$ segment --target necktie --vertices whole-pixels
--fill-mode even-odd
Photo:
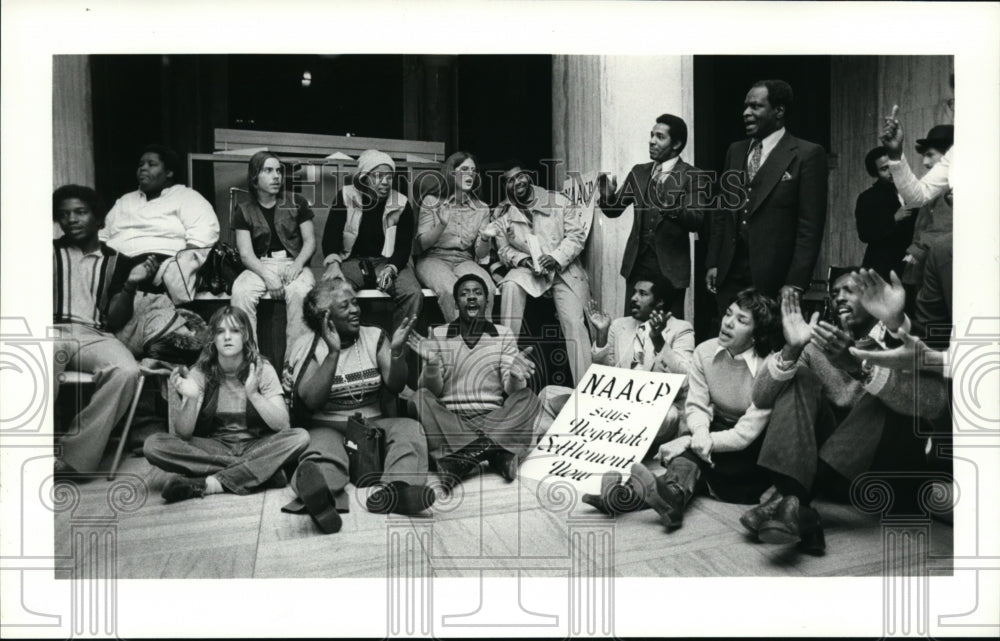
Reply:
[[[752,181],[760,168],[762,151],[762,145],[760,139],[754,139],[752,143],[748,163],[748,180]]]
[[[645,362],[645,348],[647,337],[646,335],[648,331],[646,323],[642,323],[637,327],[635,336],[633,340],[633,356],[631,368],[642,367]]]

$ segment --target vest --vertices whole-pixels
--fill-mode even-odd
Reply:
[[[274,215],[274,226],[280,241],[290,256],[295,259],[301,251],[303,243],[297,217],[298,212],[301,207],[308,207],[308,203],[300,196],[292,193],[290,205],[287,198],[283,201],[279,199]],[[239,203],[238,207],[252,228],[251,233],[254,252],[258,257],[265,256],[271,243],[270,228],[256,200],[251,198]]]
[[[342,259],[346,259],[350,254],[357,238],[362,214],[364,213],[362,195],[357,188],[351,185],[345,185],[342,190],[343,198],[347,213],[343,236],[343,248]],[[393,189],[388,196],[382,218],[382,226],[385,239],[382,252],[382,256],[387,258],[393,255],[395,248],[395,230],[399,219],[407,203],[407,198]]]
[[[217,412],[219,389],[219,385],[207,381],[206,386],[204,401],[197,417],[193,435],[205,438],[211,438],[215,430],[214,420]],[[245,419],[248,431],[258,437],[272,431],[249,400],[247,400],[245,409],[246,415]]]

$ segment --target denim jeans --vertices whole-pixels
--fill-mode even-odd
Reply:
[[[285,463],[301,454],[309,445],[309,435],[303,428],[290,428],[255,439],[236,443],[227,443],[215,438],[191,437],[188,441],[172,434],[157,433],[147,438],[144,445],[144,454],[150,463],[164,470],[194,477],[214,475],[227,490],[240,495],[247,494],[273,476]]]

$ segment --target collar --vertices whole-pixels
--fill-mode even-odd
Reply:
[[[165,196],[169,195],[180,188],[184,188],[184,185],[178,184],[174,184],[163,189],[160,194],[155,200],[157,200]],[[146,194],[141,189],[137,189],[137,193],[140,199],[144,201],[148,201]]]
[[[867,335],[867,337],[879,345],[883,350],[887,349],[886,336],[888,329],[882,321],[878,321],[872,328]]]
[[[69,242],[68,237],[64,235],[54,241],[57,247],[62,247],[68,250],[74,250],[78,251],[84,256],[105,256],[112,255],[116,252],[111,249],[102,241],[99,242],[98,248],[90,252],[84,252],[76,245]]]
[[[499,333],[495,325],[488,321],[485,320],[477,325],[482,331],[477,335],[488,334],[493,337],[498,337]],[[459,327],[460,321],[457,320],[447,325],[446,338],[453,338],[460,335]]]
[[[659,165],[661,173],[667,173],[673,170],[677,164],[680,159],[679,155],[666,161]],[[658,165],[654,161],[652,171],[654,174]]]
[[[755,353],[753,345],[743,352],[732,357],[732,361],[741,360],[745,361],[748,368],[752,376],[756,376],[759,365],[762,359]],[[728,355],[728,351],[724,346],[718,345],[713,357],[717,358],[720,352],[724,352]]]
[[[781,127],[761,140],[761,151],[762,157],[767,156],[777,145],[785,133],[785,127]],[[748,156],[751,148],[753,144],[751,140],[750,148],[748,148]]]
[[[466,204],[461,206],[468,207],[474,209],[485,207],[485,204],[474,194],[469,193],[468,196],[468,200]],[[448,205],[457,205],[457,193],[453,193],[446,199],[442,201],[443,204]]]

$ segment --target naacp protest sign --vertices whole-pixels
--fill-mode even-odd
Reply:
[[[631,464],[641,462],[684,381],[684,375],[630,370],[592,364],[555,420],[520,468],[520,475],[541,481],[568,480],[579,493],[599,493],[602,474],[608,471],[620,471],[627,479]]]

